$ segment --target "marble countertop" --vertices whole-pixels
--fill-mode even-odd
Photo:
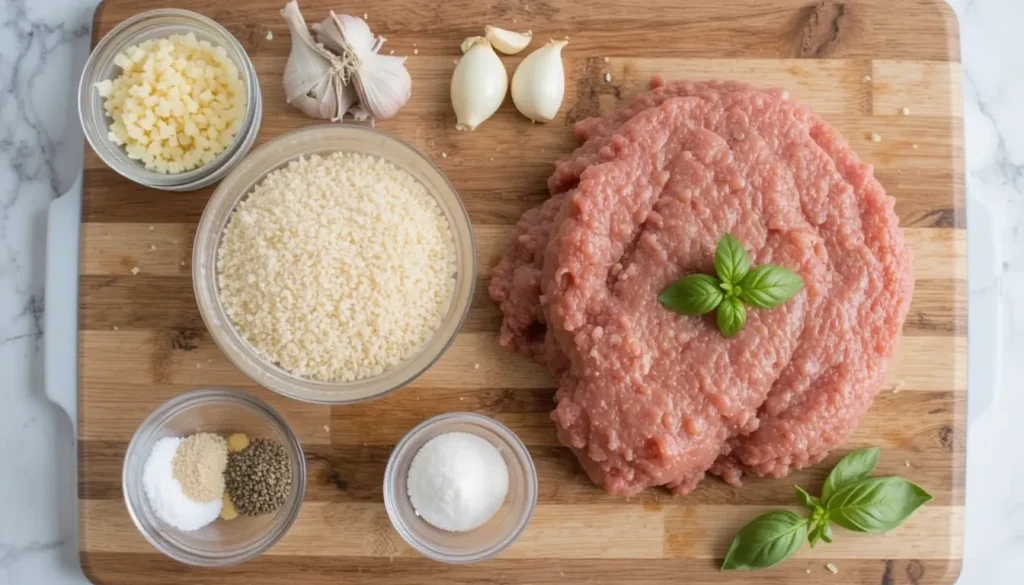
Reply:
[[[0,406],[0,585],[86,584],[77,563],[73,426],[66,414],[46,400],[43,389],[43,318],[47,207],[74,183],[81,170],[83,143],[73,102],[78,76],[88,53],[91,16],[97,0],[0,0]],[[969,425],[965,562],[960,585],[1004,585],[1024,583],[1024,450],[1016,449],[1016,414],[1024,411],[1024,393],[1012,381],[1024,374],[1024,204],[1024,38],[1018,30],[1024,18],[1024,3],[1019,0],[949,0],[959,15],[963,48],[969,257]]]

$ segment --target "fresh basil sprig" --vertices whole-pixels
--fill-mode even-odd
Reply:
[[[832,523],[854,531],[873,533],[882,533],[897,527],[920,507],[932,499],[931,495],[910,481],[897,477],[867,477],[876,467],[879,457],[879,448],[870,448],[852,452],[842,459],[832,470],[823,486],[821,498],[816,498],[799,486],[794,486],[799,503],[811,511],[811,516],[801,516],[790,511],[778,510],[766,513],[742,528],[730,546],[720,570],[755,570],[776,565],[795,553],[806,538],[813,548],[820,541],[832,543]]]
[[[716,310],[716,323],[721,333],[727,338],[732,337],[744,327],[747,317],[746,305],[761,309],[769,309],[779,306],[797,294],[803,286],[803,280],[799,275],[783,267],[772,264],[767,264],[751,269],[749,256],[739,240],[727,233],[717,243],[715,258],[715,269],[718,276],[699,274],[686,276],[672,283],[661,292],[658,300],[669,309],[684,315],[703,315]]]

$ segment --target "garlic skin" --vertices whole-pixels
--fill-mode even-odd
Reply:
[[[411,78],[405,67],[405,58],[380,54],[373,52],[365,55],[359,60],[357,72],[354,77],[357,91],[363,108],[368,111],[372,119],[381,120],[392,117],[407,103],[411,96]]]
[[[347,72],[359,98],[360,106],[352,111],[357,120],[368,118],[379,120],[390,118],[407,103],[411,95],[411,77],[405,67],[405,58],[378,54],[386,39],[382,36],[374,37],[367,23],[361,18],[348,15],[337,15],[332,11],[327,19],[314,27],[318,39],[325,47],[348,57]]]
[[[459,61],[452,75],[450,90],[452,106],[456,114],[457,130],[472,131],[494,114],[504,100],[508,87],[508,74],[503,64],[488,41],[482,37],[470,37],[463,42],[461,47],[464,55]]]
[[[519,53],[527,47],[532,39],[532,31],[518,32],[512,31],[488,25],[485,28],[485,37],[491,44],[494,49],[506,55],[513,55]]]
[[[565,40],[550,42],[528,55],[518,66],[513,76],[511,93],[513,101],[518,111],[534,122],[549,122],[555,118],[564,98],[565,76],[561,54],[563,47],[569,43]]]
[[[358,120],[389,118],[408,102],[411,95],[411,79],[402,58],[378,54],[386,39],[374,36],[364,20],[353,16],[332,13],[323,21],[313,25],[315,40],[308,30],[296,0],[290,0],[280,12],[289,26],[292,43],[283,81],[287,101],[311,117],[339,121],[348,112]]]
[[[286,101],[310,117],[339,121],[359,98],[355,88],[346,85],[342,79],[345,62],[341,56],[333,54],[315,42],[310,35],[296,1],[292,0],[281,10],[281,15],[288,24],[291,36],[291,49],[283,77]]]

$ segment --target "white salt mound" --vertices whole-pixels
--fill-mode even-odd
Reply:
[[[143,486],[151,507],[158,518],[182,531],[194,531],[208,525],[219,517],[223,503],[220,498],[210,502],[196,502],[185,495],[181,483],[174,478],[172,462],[182,439],[177,437],[166,437],[156,443],[145,464],[143,472]]]
[[[408,475],[408,491],[414,510],[425,521],[439,529],[459,532],[472,530],[483,525],[500,509],[508,490],[509,480],[507,467],[499,451],[488,441],[476,435],[464,432],[450,432],[436,437],[427,442],[414,457]]]

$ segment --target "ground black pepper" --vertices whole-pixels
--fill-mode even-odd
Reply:
[[[252,516],[273,513],[286,501],[291,489],[292,479],[291,464],[284,446],[275,441],[262,438],[255,438],[244,449],[229,454],[225,477],[226,488],[235,507],[240,514]]]

